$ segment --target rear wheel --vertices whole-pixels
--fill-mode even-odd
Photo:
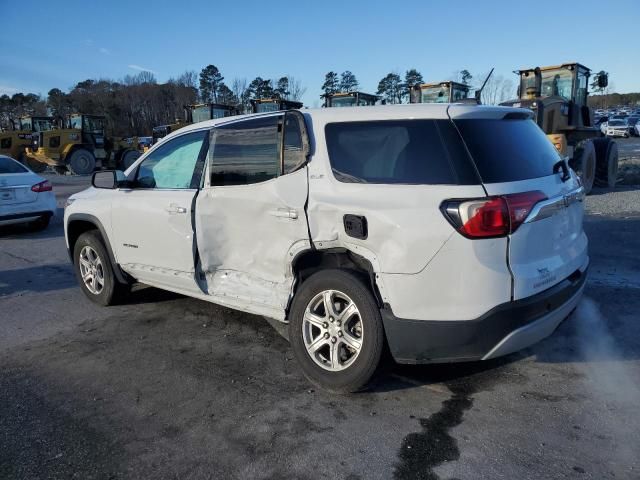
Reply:
[[[85,149],[78,149],[73,152],[69,158],[68,163],[67,161],[69,171],[73,174],[78,175],[87,175],[93,172],[96,166],[96,161],[93,153]]]
[[[607,138],[593,140],[596,153],[596,159],[597,161],[595,183],[596,185],[602,187],[614,188],[617,180],[618,166],[619,161],[618,148],[616,143]]]
[[[384,336],[380,314],[376,301],[368,288],[356,275],[343,270],[325,270],[314,274],[301,285],[293,301],[289,317],[289,338],[294,352],[306,377],[313,383],[330,391],[341,393],[355,392],[364,388],[373,376],[381,360],[384,342]]]
[[[120,169],[124,171],[128,169],[141,155],[140,152],[133,150],[127,150],[122,156],[120,164]]]
[[[573,158],[572,167],[580,177],[586,194],[590,193],[593,187],[596,171],[596,154],[593,142],[589,140],[584,142],[577,147]]]
[[[99,233],[94,230],[83,233],[76,241],[73,252],[73,262],[77,278],[84,293],[91,301],[104,306],[112,305],[118,302],[126,292],[128,286],[118,282],[116,278],[106,249]]]

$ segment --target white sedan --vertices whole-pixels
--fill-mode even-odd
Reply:
[[[22,223],[28,223],[36,229],[43,229],[47,227],[51,217],[55,214],[57,206],[51,183],[33,172],[22,164],[9,157],[0,155],[0,226]]]

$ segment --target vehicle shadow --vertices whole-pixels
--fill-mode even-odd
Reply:
[[[141,284],[135,284],[132,288],[131,292],[119,303],[122,305],[137,305],[153,303],[158,303],[170,301],[182,298],[188,298],[183,295],[176,293]]]
[[[591,196],[595,196],[604,195],[608,194],[612,192],[622,192],[635,191],[640,189],[640,185],[631,185],[619,184],[614,188],[598,187],[594,187],[589,194]]]
[[[33,265],[23,268],[0,270],[0,297],[21,293],[29,293],[27,292],[39,293],[62,290],[72,287],[76,285],[75,277],[72,268],[68,263],[60,264]]]

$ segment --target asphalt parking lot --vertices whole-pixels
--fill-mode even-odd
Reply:
[[[480,479],[640,479],[640,187],[622,185],[614,191],[597,190],[586,199],[587,214],[585,226],[590,239],[591,270],[585,299],[577,310],[550,338],[527,350],[498,361],[444,366],[388,366],[371,392],[339,397],[312,388],[301,374],[288,344],[261,318],[150,288],[137,288],[127,304],[103,309],[87,301],[77,286],[64,245],[61,208],[48,229],[37,234],[18,228],[0,231],[0,479],[64,478],[97,479],[141,478],[282,479]],[[88,177],[51,177],[60,208],[68,195],[87,186]]]

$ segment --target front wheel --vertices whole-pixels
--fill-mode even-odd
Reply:
[[[120,168],[123,172],[134,164],[137,159],[141,156],[141,153],[135,150],[127,150],[122,156]]]
[[[107,252],[100,235],[97,231],[89,231],[82,234],[75,243],[73,254],[74,267],[77,278],[84,293],[91,301],[104,306],[115,305],[126,291],[127,286],[118,282],[116,278]]]
[[[364,388],[372,378],[381,360],[384,342],[384,334],[378,305],[369,289],[355,274],[342,270],[324,270],[314,274],[303,283],[294,297],[289,317],[289,338],[294,352],[306,377],[313,383],[325,389],[338,393],[345,393],[358,391]]]
[[[70,172],[75,175],[86,175],[90,174],[95,170],[96,164],[95,156],[90,151],[83,149],[78,149],[73,152],[69,158],[67,166]]]

